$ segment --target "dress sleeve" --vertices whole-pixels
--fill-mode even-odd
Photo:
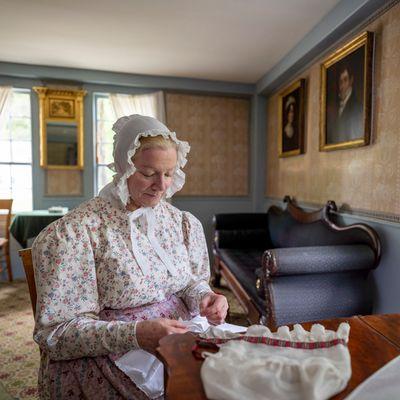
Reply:
[[[136,327],[135,322],[112,321],[101,321],[98,316],[100,311],[96,276],[95,259],[93,249],[93,232],[77,218],[71,220],[64,217],[49,226],[39,234],[33,245],[32,251],[37,293],[37,304],[35,320],[34,339],[52,360],[63,360],[114,353],[125,352],[138,347],[135,333]]]
[[[199,220],[190,213],[188,212],[183,212],[182,219],[184,241],[188,252],[192,277],[188,285],[178,294],[182,299],[192,314],[199,314],[199,304],[204,295],[212,291],[209,285],[210,273],[210,268],[208,252],[203,228]]]

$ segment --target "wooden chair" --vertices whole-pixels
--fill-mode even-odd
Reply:
[[[25,272],[28,284],[30,295],[33,312],[34,316],[36,311],[36,301],[37,297],[35,281],[33,265],[32,258],[31,248],[19,250],[19,256],[21,257]]]
[[[13,281],[13,277],[12,272],[10,256],[10,245],[9,240],[10,232],[9,230],[11,222],[11,211],[12,207],[13,199],[0,199],[0,210],[7,210],[7,213],[5,217],[4,228],[4,237],[0,237],[0,273],[4,271],[3,263],[5,263],[7,271],[9,283]]]

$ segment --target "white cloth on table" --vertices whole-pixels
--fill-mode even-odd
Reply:
[[[342,323],[336,332],[326,330],[322,325],[314,324],[309,332],[305,331],[300,325],[295,325],[291,332],[288,327],[280,327],[276,333],[271,333],[267,327],[256,325],[248,328],[245,337],[253,337],[259,340],[263,339],[265,343],[254,343],[244,340],[227,340],[216,354],[202,353],[207,356],[201,368],[201,377],[207,398],[214,400],[240,400],[244,399],[263,400],[293,400],[297,399],[312,400],[319,400],[326,399],[343,390],[346,386],[351,376],[351,368],[350,355],[346,344],[348,340],[350,326],[346,323]],[[205,337],[210,339],[214,337],[231,339],[239,336],[219,331],[212,327]]]
[[[344,400],[394,400],[400,398],[400,356],[398,356],[377,371],[362,383],[347,396]]]

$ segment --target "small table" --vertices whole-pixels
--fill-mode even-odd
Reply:
[[[26,248],[28,239],[36,237],[44,228],[52,222],[62,217],[66,213],[51,213],[46,210],[33,210],[35,211],[24,212],[20,212],[15,215],[11,224],[10,228],[10,232],[14,238],[18,241],[23,248]]]
[[[361,383],[391,360],[400,354],[400,314],[385,315],[357,316],[346,318],[318,321],[328,329],[336,330],[341,322],[348,322],[350,326],[350,336],[348,346],[351,357],[352,369],[352,376],[345,390],[334,396],[331,400],[342,400]],[[170,335],[163,338],[157,351],[165,367],[165,392],[167,400],[207,400],[201,381],[200,370],[203,361],[195,359],[192,354],[192,348],[195,342],[195,336],[189,332],[183,335]],[[312,323],[303,323],[302,326],[308,331],[311,327]]]

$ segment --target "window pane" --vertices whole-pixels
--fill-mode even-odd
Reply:
[[[108,96],[106,97],[98,97],[97,100],[97,119],[100,120],[106,120],[112,122],[116,119],[115,116],[113,108],[110,100]]]
[[[107,184],[112,181],[112,177],[114,173],[107,167],[103,166],[98,166],[97,173],[97,184],[98,192]]]
[[[11,189],[10,187],[10,189],[0,188],[0,198],[6,199],[11,198],[12,198]]]
[[[11,142],[6,140],[0,140],[0,162],[10,162],[11,160],[11,153],[10,155],[11,149]]]
[[[98,163],[103,164],[108,164],[112,162],[113,162],[113,154],[112,156],[113,150],[113,146],[114,145],[110,144],[105,143],[107,144],[99,144],[97,145],[98,153]]]
[[[10,116],[5,129],[1,132],[0,143],[0,162],[11,163],[0,165],[0,197],[12,197],[14,201],[13,206],[13,211],[32,210],[32,153],[30,107],[30,92],[21,92],[17,90],[13,90],[13,95],[11,103]],[[12,164],[14,163],[24,163],[25,165]]]
[[[31,162],[32,155],[31,152],[31,142],[21,141],[12,141],[11,144],[11,148],[12,162],[32,163]]]
[[[32,193],[31,189],[14,188],[12,193],[13,203],[13,210],[14,212],[23,211],[27,211],[32,210]]]
[[[113,160],[112,154],[113,152],[113,137],[115,133],[111,130],[116,118],[109,96],[106,96],[96,97],[96,135],[97,157],[97,163],[102,164],[110,164]],[[112,180],[113,172],[108,169],[105,165],[98,165],[97,170],[97,188],[99,190]]]
[[[0,190],[4,190],[8,191],[11,187],[11,178],[10,165],[0,165]]]
[[[112,129],[113,123],[114,122],[106,121],[98,121],[97,124],[97,141],[100,142],[106,142],[113,143],[113,137],[115,133]]]
[[[11,107],[11,113],[13,117],[28,117],[30,120],[30,92],[21,92],[13,91]]]
[[[16,188],[31,189],[32,187],[32,169],[31,165],[11,165],[11,179],[13,190]]]
[[[10,119],[10,121],[8,127],[12,139],[14,140],[27,141],[31,141],[31,134],[30,119],[22,117],[14,118],[14,117]]]
[[[11,119],[10,117],[9,119],[5,121],[5,120],[2,121],[0,127],[0,140],[10,140],[10,132],[9,127]]]

